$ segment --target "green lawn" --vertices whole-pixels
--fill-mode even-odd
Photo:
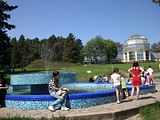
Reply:
[[[88,64],[84,65],[78,64],[68,64],[56,63],[50,70],[50,71],[54,71],[57,70],[61,72],[76,72],[77,74],[77,80],[80,81],[88,81],[88,77],[91,75],[95,75],[99,76],[101,75],[108,74],[108,75],[112,74],[112,69],[116,67],[120,69],[121,73],[125,76],[127,76],[128,70],[132,65],[132,63],[120,64]],[[140,65],[141,66],[145,68],[146,70],[150,64],[154,70],[154,72],[158,72],[160,71],[159,67],[159,63],[157,62],[147,62],[143,63],[139,63]],[[26,70],[28,70],[24,73],[37,72],[44,71],[44,69],[36,67],[32,67],[34,66],[30,67],[27,67]],[[16,74],[18,73],[22,73],[21,70],[22,69],[16,69]],[[91,74],[88,74],[87,72],[88,70],[91,71]],[[9,79],[9,76],[8,77]]]
[[[145,120],[160,120],[160,103],[156,103],[154,104],[145,106],[139,109],[141,110],[139,110],[141,117]]]
[[[108,74],[108,75],[112,74],[112,69],[116,67],[118,67],[123,75],[126,76],[127,76],[128,72],[127,73],[128,69],[132,66],[132,63],[127,63],[129,64],[100,64],[102,65],[98,64],[92,64],[72,66],[64,67],[60,69],[59,70],[59,71],[68,72],[75,72],[77,73],[77,77],[78,81],[86,81],[88,80],[88,76],[89,76],[87,72],[89,69],[92,72],[91,75],[99,75]],[[156,62],[153,62],[149,63],[140,63],[140,66],[143,66],[146,70],[150,64],[154,70],[154,72],[156,72],[160,71],[158,67],[159,64]]]

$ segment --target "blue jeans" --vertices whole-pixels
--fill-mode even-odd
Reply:
[[[67,96],[66,95],[64,96],[57,95],[56,92],[51,92],[50,95],[56,99],[53,103],[52,106],[55,108],[53,109],[57,109],[61,108],[66,107],[66,98]]]

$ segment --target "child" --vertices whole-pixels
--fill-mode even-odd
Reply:
[[[129,92],[127,87],[126,82],[124,78],[125,77],[121,77],[122,85],[122,99],[124,99],[129,96]]]
[[[128,80],[127,81],[128,83],[131,82],[132,78],[133,77],[131,73],[129,73],[128,76]]]
[[[121,90],[122,92],[122,87],[121,82],[119,70],[118,68],[114,68],[113,73],[111,76],[111,80],[113,84],[113,87],[116,88],[116,95],[117,99],[116,103],[118,104],[121,103],[121,99],[122,101],[120,94]]]

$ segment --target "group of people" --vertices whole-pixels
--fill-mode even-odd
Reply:
[[[108,76],[104,74],[103,76],[95,76],[91,75],[88,80],[90,82],[109,82],[109,80]]]
[[[132,75],[132,86],[131,95],[129,95],[129,93],[127,89],[126,82],[124,79],[124,77],[120,74],[120,70],[118,68],[114,68],[113,73],[111,76],[111,79],[113,87],[116,88],[116,96],[117,100],[116,103],[120,104],[125,97],[126,99],[126,96],[130,96],[131,101],[132,100],[136,87],[136,98],[138,101],[140,92],[140,87],[142,84],[142,80],[141,80],[145,73],[145,70],[141,67],[139,66],[138,62],[134,61],[133,66],[128,70],[130,78]],[[52,102],[54,103],[48,107],[49,110],[53,112],[57,110],[58,109],[65,110],[69,110],[68,106],[67,108],[66,105],[66,99],[69,89],[58,86],[59,78],[59,72],[57,71],[58,72],[53,72],[51,80],[49,81],[48,90],[50,95],[56,99]],[[0,106],[3,106],[4,104],[5,95],[7,92],[8,85],[4,79],[4,77],[2,73],[0,76]],[[153,70],[150,65],[148,70],[147,70],[149,74],[149,79],[152,79],[152,76]],[[109,80],[107,76],[103,76],[101,79],[105,78],[105,81],[109,81]],[[94,82],[95,80],[94,81],[93,75],[88,82]],[[148,79],[147,77],[144,79]],[[147,83],[147,82],[148,81],[144,82]]]
[[[138,100],[139,99],[140,89],[141,86],[146,84],[149,85],[153,84],[153,77],[152,79],[153,70],[150,65],[149,67],[146,71],[141,67],[140,67],[138,62],[134,60],[133,65],[129,70],[128,68],[129,75],[129,79],[131,79],[132,87],[131,94],[129,99],[132,100],[133,100],[133,98],[135,91],[135,87],[136,89],[136,98],[134,99]],[[126,91],[128,97],[129,95],[129,93],[127,89],[126,88],[127,88],[125,82],[122,80],[125,78],[121,77],[120,70],[117,68],[116,67],[113,71],[113,75],[112,73],[111,78],[113,85],[113,87],[116,88],[116,96],[117,100],[116,103],[121,103],[123,99],[125,94],[124,94]],[[144,78],[142,77],[146,77],[144,79],[146,80],[141,80]],[[124,88],[125,88],[125,92],[124,89]],[[122,87],[124,86],[126,87]],[[147,75],[144,75],[145,74]]]
[[[150,67],[146,70],[143,71],[145,72],[143,72],[141,77],[142,83],[142,85],[149,85],[149,86],[153,84],[153,80],[152,73],[153,75],[153,70],[151,66],[148,66]]]

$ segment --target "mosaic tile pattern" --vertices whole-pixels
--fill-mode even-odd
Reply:
[[[51,80],[52,74],[51,72],[42,72],[40,73],[24,74],[11,75],[11,80],[10,84],[12,85],[9,86],[8,93],[11,93],[13,91],[22,91],[20,90],[27,91],[31,91],[31,94],[48,94],[48,85],[50,78]],[[60,85],[69,83],[76,82],[76,73],[74,72],[61,72],[60,74],[60,78],[59,83]]]
[[[93,106],[105,104],[115,102],[116,100],[116,99],[115,95],[111,95],[113,96],[108,96],[96,98],[88,99],[82,99],[70,100],[67,105],[69,106],[67,107],[74,108],[85,108]]]
[[[25,110],[32,110],[47,109],[50,104],[51,106],[53,102],[52,100],[44,101],[20,101],[10,100],[6,100],[6,106],[7,108],[11,108]],[[98,98],[86,99],[82,99],[68,100],[67,103],[67,107],[72,108],[86,108],[92,106],[103,104],[114,102],[115,102],[116,98],[115,99],[115,95],[111,96],[109,96]]]
[[[24,74],[11,75],[11,79],[10,84],[13,85],[29,85],[44,84],[48,84],[48,83],[52,76],[52,73],[50,72],[42,72],[40,73]],[[61,73],[60,74],[60,79],[59,83],[62,84],[63,82],[63,84],[67,83],[76,82],[76,73],[74,72],[63,72]]]
[[[111,103],[116,101],[115,93],[115,89],[112,90],[100,92],[96,92],[83,94],[69,94],[68,96],[67,103],[68,107],[73,108],[86,108],[92,106],[103,104]],[[50,95],[41,95],[37,96],[35,95],[27,95],[22,98],[18,98],[18,94],[16,97],[8,95],[9,97],[7,98],[6,96],[6,107],[11,108],[26,110],[34,110],[43,109],[47,109],[48,106],[52,104],[53,100]],[[145,94],[154,92],[155,90],[155,86],[149,86],[151,87],[145,86],[141,88],[141,94]],[[32,97],[34,96],[34,98],[28,98],[32,96]]]
[[[47,84],[49,81],[51,77],[51,73],[34,73],[30,74],[23,74],[11,75],[11,79],[10,84],[13,85],[27,85],[30,84],[28,85],[37,84]]]
[[[71,90],[76,90],[85,91],[89,91],[93,92],[94,91],[98,91],[111,90],[112,89],[112,85],[107,83],[96,83],[82,82],[73,82],[75,83],[65,84],[60,85],[63,87],[69,88]]]

